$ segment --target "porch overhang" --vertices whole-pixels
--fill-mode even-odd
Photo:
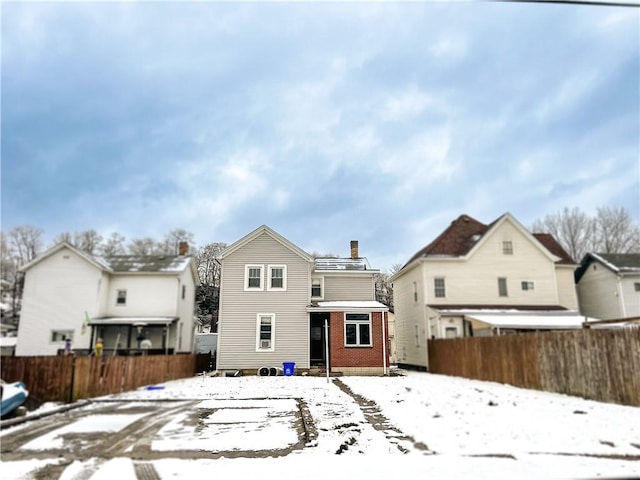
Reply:
[[[315,302],[308,306],[306,310],[310,313],[317,312],[356,312],[360,311],[365,312],[388,312],[389,308],[385,305],[376,301],[321,301],[319,302]]]
[[[130,326],[168,326],[178,321],[180,317],[102,317],[100,318],[95,318],[90,320],[89,325],[92,326]]]

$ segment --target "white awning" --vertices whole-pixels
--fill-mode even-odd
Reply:
[[[100,318],[95,318],[90,320],[89,325],[95,326],[104,325],[131,325],[136,326],[159,325],[169,325],[179,320],[179,317],[104,317]]]
[[[567,315],[537,315],[533,314],[527,315],[503,315],[481,314],[466,314],[465,318],[485,323],[491,326],[500,328],[546,330],[561,329],[581,329],[584,321],[589,319],[587,317],[576,315],[571,316]]]

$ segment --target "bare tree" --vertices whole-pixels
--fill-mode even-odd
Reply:
[[[16,226],[9,233],[9,242],[16,256],[17,263],[19,267],[31,261],[41,252],[42,246],[42,230],[32,226]]]
[[[74,235],[69,232],[64,232],[57,235],[57,236],[53,238],[53,245],[51,246],[54,246],[60,243],[65,242],[71,245],[75,245],[74,241],[73,236]]]
[[[144,237],[146,238],[135,239],[130,242],[128,246],[128,252],[133,255],[148,255],[157,254],[162,251],[162,246],[157,243],[156,241],[149,237]]]
[[[402,264],[393,264],[388,272],[382,272],[375,275],[375,294],[376,300],[388,306],[393,311],[394,306],[393,291],[393,286],[390,279],[402,266]]]
[[[220,266],[216,259],[219,254],[226,248],[227,244],[222,242],[216,242],[214,243],[210,243],[199,249],[196,258],[200,282],[203,285],[210,285],[218,287],[220,278]]]
[[[532,227],[532,231],[538,233],[551,233],[554,237],[574,260],[580,261],[585,254],[594,248],[594,224],[592,219],[585,213],[576,207],[572,209],[565,207],[562,211],[552,214],[548,214],[544,219],[535,221]]]
[[[171,229],[165,236],[163,242],[159,244],[162,252],[168,255],[178,255],[180,243],[184,242],[188,243],[192,248],[194,244],[194,234],[183,229]]]
[[[636,253],[640,252],[640,227],[633,224],[633,221],[629,214],[624,208],[606,207],[599,207],[594,220],[594,233],[595,241],[597,246],[596,251],[600,253]]]
[[[18,266],[16,260],[15,254],[12,247],[10,245],[6,234],[0,231],[0,273],[1,279],[13,283],[15,279]]]
[[[105,241],[100,247],[99,251],[101,255],[107,257],[115,255],[122,255],[126,253],[125,246],[124,248],[125,237],[120,234],[114,231]]]
[[[535,221],[531,231],[550,233],[571,256],[575,260],[579,262],[587,252],[606,253],[631,253],[640,251],[640,228],[633,221],[627,210],[623,208],[599,207],[595,216],[591,217],[576,207],[572,209],[565,207],[561,212],[547,215],[544,219]]]
[[[98,253],[99,248],[101,244],[103,237],[96,232],[96,231],[94,229],[78,232],[74,234],[74,245],[79,249],[91,255]]]

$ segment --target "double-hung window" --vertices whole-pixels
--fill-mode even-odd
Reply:
[[[366,313],[345,313],[345,346],[372,346],[371,329],[371,323],[370,314]]]
[[[445,279],[443,278],[434,278],[434,293],[436,298],[443,298],[446,296],[445,283]]]
[[[263,288],[262,282],[263,282],[263,265],[245,265],[245,273],[244,290],[262,290]]]
[[[316,298],[323,298],[323,279],[321,278],[312,278],[311,283],[311,297]]]
[[[508,296],[507,283],[507,279],[502,277],[498,279],[498,284],[499,296],[502,297],[506,297]]]
[[[122,306],[126,305],[127,291],[125,290],[117,290],[116,299],[116,305]]]
[[[513,255],[514,252],[513,247],[513,242],[511,241],[503,241],[502,244],[503,255]]]
[[[287,269],[286,265],[268,265],[268,283],[267,290],[287,290]]]
[[[530,291],[534,290],[534,282],[532,281],[522,281],[521,284],[522,290],[525,291]]]
[[[271,313],[264,314],[260,313],[257,314],[256,351],[274,351],[275,343],[275,314]]]

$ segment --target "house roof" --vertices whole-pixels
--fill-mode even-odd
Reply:
[[[569,311],[567,308],[559,305],[493,305],[481,304],[483,305],[470,304],[466,305],[462,304],[453,304],[449,305],[427,305],[442,314],[447,313],[474,312],[512,312],[540,312],[551,311],[555,312],[560,311]]]
[[[526,235],[530,236],[547,255],[554,257],[557,264],[575,265],[575,261],[570,256],[560,245],[551,234],[543,233],[531,234],[513,217],[509,213],[505,213],[492,222],[486,225],[465,214],[461,215],[456,219],[434,240],[411,257],[401,270],[421,258],[430,257],[434,258],[463,257],[470,253],[476,245],[482,242],[494,228],[508,219]]]
[[[89,321],[89,325],[132,325],[136,326],[153,325],[169,325],[179,320],[179,318],[174,316],[167,317],[104,317],[94,318]]]
[[[101,257],[93,256],[77,248],[65,241],[63,241],[55,245],[31,261],[21,267],[20,271],[24,272],[63,249],[68,249],[92,265],[101,270],[105,270],[110,271],[110,267]]]
[[[576,311],[576,315],[522,315],[496,314],[492,315],[488,314],[476,314],[466,315],[467,318],[479,321],[494,327],[518,329],[542,329],[546,330],[563,329],[581,329],[586,317],[578,315]]]
[[[307,308],[307,311],[313,312],[328,311],[372,311],[388,311],[389,308],[385,305],[376,301],[319,301],[321,302],[314,303]]]
[[[578,282],[592,263],[597,262],[601,264],[613,272],[620,275],[631,274],[640,274],[640,254],[635,253],[625,254],[587,253],[583,258],[580,265],[575,272],[575,280]]]
[[[350,258],[315,258],[315,270],[329,271],[334,270],[359,270],[357,271],[371,270],[365,257],[362,257],[354,259]]]
[[[139,272],[160,273],[164,272],[171,273],[184,272],[192,258],[188,256],[162,255],[119,255],[115,256],[105,257],[104,260],[109,266],[114,273],[132,273]]]
[[[309,262],[313,262],[313,257],[278,233],[266,225],[262,225],[229,246],[220,253],[219,259],[223,259],[241,248],[263,234],[270,236],[274,240]]]

